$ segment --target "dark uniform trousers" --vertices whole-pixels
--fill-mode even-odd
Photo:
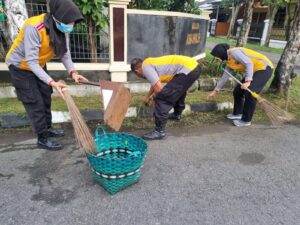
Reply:
[[[238,114],[242,114],[242,120],[246,122],[250,122],[251,121],[256,107],[257,101],[248,91],[241,89],[241,85],[237,85],[234,90],[233,92],[234,100],[234,107],[233,114],[237,115]],[[264,70],[256,71],[253,76],[253,79],[249,87],[249,89],[257,93],[260,93],[263,88],[270,78],[271,78],[273,71],[269,66]],[[244,84],[245,80],[246,79],[244,79],[240,81]]]
[[[51,108],[51,95],[53,91],[52,87],[46,84],[37,77],[33,72],[24,70],[18,68],[13,65],[10,65],[9,68],[13,84],[16,90],[17,97],[23,104],[28,115],[34,130],[39,137],[47,137],[48,133],[47,131],[51,126],[52,121]],[[43,69],[47,72],[46,68]]]
[[[199,65],[187,75],[185,74],[179,74],[175,75],[173,79],[167,83],[164,87],[155,97],[155,106],[154,113],[156,128],[159,131],[164,130],[168,119],[169,111],[174,107],[174,114],[180,115],[185,108],[185,98],[188,90],[192,85],[200,76],[201,69]]]

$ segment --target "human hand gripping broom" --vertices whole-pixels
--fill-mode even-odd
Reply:
[[[295,120],[295,117],[286,111],[282,109],[274,104],[268,101],[257,94],[256,92],[252,91],[247,87],[248,88],[245,87],[244,89],[251,93],[252,96],[257,99],[258,102],[269,118],[272,124],[275,125],[279,126],[284,124],[286,122],[290,122]],[[229,72],[225,69],[224,68],[224,72],[230,76],[232,78],[238,83],[241,85],[243,85],[240,81]]]
[[[159,82],[157,82],[157,88],[156,92],[154,89],[156,89],[152,85],[147,94],[147,95],[144,96],[141,103],[140,103],[138,107],[137,114],[139,117],[140,113],[144,114],[144,113],[149,111],[150,108],[154,108],[155,106],[155,99],[154,101],[155,95],[166,85]]]
[[[154,86],[150,88],[149,93],[145,96],[143,98],[143,102],[139,107],[139,109],[144,107],[145,106],[154,108],[155,106],[155,97],[158,92],[159,92],[165,87],[166,83],[160,83],[160,81],[156,91]]]
[[[155,104],[154,99],[154,97],[152,96],[146,99],[146,97],[143,97],[143,101],[138,105],[137,110],[137,116],[139,117],[147,113],[148,111],[149,113],[150,108],[154,108]]]
[[[147,95],[143,97],[143,99],[142,103],[138,106],[137,115],[139,115],[141,111],[143,113],[149,110],[145,110],[145,108],[154,108],[155,106],[155,97],[157,93],[157,92],[155,92],[153,87],[151,87],[148,94]],[[160,83],[159,91],[158,92],[164,88],[166,85],[166,83]]]

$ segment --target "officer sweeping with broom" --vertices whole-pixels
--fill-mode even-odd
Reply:
[[[267,57],[259,53],[249,49],[240,47],[234,48],[230,48],[230,46],[226,44],[218,44],[212,49],[211,54],[219,61],[226,61],[226,67],[224,72],[215,89],[208,95],[208,99],[213,99],[216,94],[220,91],[233,71],[241,72],[246,74],[245,77],[241,81],[241,85],[239,84],[236,86],[233,92],[234,100],[234,106],[233,113],[228,114],[226,118],[233,120],[233,124],[236,126],[247,126],[251,125],[251,121],[256,107],[257,99],[254,97],[258,95],[250,92],[260,93],[263,88],[271,77],[273,72],[273,64]],[[247,91],[251,89],[251,92]]]
[[[52,150],[58,150],[62,148],[62,145],[47,138],[52,137],[59,137],[64,136],[63,130],[52,128],[51,103],[51,96],[54,87],[63,98],[62,88],[66,87],[66,85],[55,81],[49,76],[45,64],[55,57],[60,58],[65,67],[70,75],[77,83],[81,80],[87,80],[86,78],[78,74],[72,61],[66,35],[72,31],[75,24],[84,19],[77,7],[71,0],[49,0],[50,13],[44,14],[27,19],[10,49],[6,57],[6,64],[8,65],[14,87],[15,87],[18,98],[23,104],[29,117],[35,132],[38,137],[38,146],[45,149]]]
[[[200,76],[200,67],[195,59],[186,56],[176,55],[161,56],[163,57],[149,58],[143,60],[139,58],[136,58],[131,61],[131,70],[139,77],[147,80],[151,83],[151,87],[148,93],[144,98],[144,100],[147,104],[152,97],[154,101],[154,108],[155,130],[142,136],[146,140],[152,140],[163,139],[166,135],[165,130],[166,124],[168,119],[179,121],[181,117],[181,113],[185,108],[185,97],[189,88]],[[174,107],[174,113],[169,116],[169,111]],[[163,88],[162,83],[167,83]]]

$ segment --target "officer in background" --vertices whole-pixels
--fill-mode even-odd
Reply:
[[[235,71],[240,72],[245,74],[245,77],[240,81],[244,84],[240,85],[238,84],[235,88],[233,92],[234,100],[234,107],[233,112],[227,115],[227,119],[233,120],[233,124],[240,127],[249,126],[251,125],[251,121],[255,110],[257,101],[249,92],[244,89],[248,88],[256,93],[260,93],[263,88],[271,77],[273,72],[274,67],[271,61],[264,55],[253,50],[241,47],[234,48],[230,48],[229,44],[217,44],[210,53],[218,60],[221,61],[226,61],[226,70],[231,73]],[[221,78],[218,82],[216,88],[208,95],[208,99],[213,99],[214,97],[223,87],[229,77],[229,76],[225,71]]]

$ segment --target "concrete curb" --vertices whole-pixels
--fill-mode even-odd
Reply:
[[[87,85],[69,85],[68,87],[71,95],[74,96],[80,97],[85,96],[95,95],[99,95],[100,91],[99,87]],[[194,90],[208,91],[213,90],[216,85],[217,81],[217,78],[201,78],[195,82],[189,90],[191,92],[196,91]],[[125,83],[125,86],[130,89],[130,93],[135,93],[148,92],[150,88],[150,84],[148,83],[134,82],[128,82],[130,83]],[[3,98],[16,98],[15,88],[13,86],[9,86],[7,87],[0,87],[0,99]],[[229,79],[226,84],[224,88],[233,88],[235,84],[233,80]],[[58,93],[55,91],[52,96],[58,96]]]
[[[191,112],[205,112],[222,111],[233,108],[233,104],[230,102],[224,102],[222,103],[205,103],[193,104],[191,105],[187,104],[183,114],[187,114]],[[31,125],[27,115],[5,114],[0,114],[1,124],[1,128],[17,128]],[[151,117],[153,114],[153,109],[149,107],[143,107],[142,109],[137,107],[130,107],[127,112],[126,116],[127,118],[138,117],[144,118],[147,117]],[[93,110],[82,110],[81,112],[86,121],[99,121],[103,120],[103,111],[99,110],[91,109]],[[61,123],[70,122],[71,120],[69,112],[52,111],[52,121],[54,124]],[[169,112],[172,113],[172,110]]]

